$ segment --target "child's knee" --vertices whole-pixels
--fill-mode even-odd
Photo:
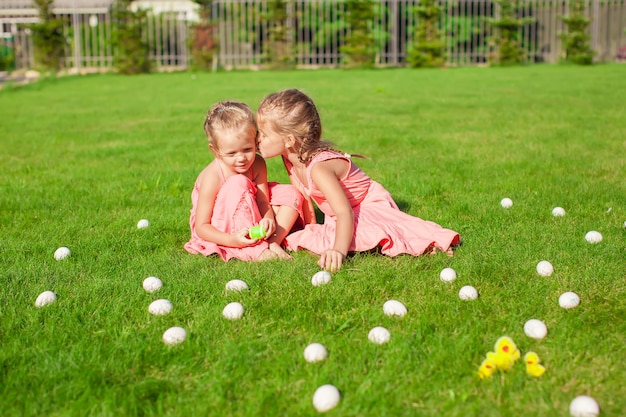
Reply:
[[[238,174],[230,176],[225,182],[223,186],[228,186],[230,190],[237,189],[246,190],[250,188],[252,184],[251,180],[246,176],[242,174]]]
[[[289,189],[288,191],[289,193],[289,200],[287,201],[293,201],[293,206],[291,206],[299,212],[303,211],[302,210],[304,199],[303,195],[301,193],[296,187],[292,185],[288,185]]]

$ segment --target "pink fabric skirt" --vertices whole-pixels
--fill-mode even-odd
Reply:
[[[358,205],[352,207],[354,212],[354,236],[349,248],[349,252],[359,252],[380,248],[381,253],[388,256],[396,256],[402,254],[409,254],[417,257],[434,248],[445,251],[460,242],[459,234],[452,230],[443,228],[436,223],[419,218],[400,211],[389,193],[378,182],[372,182],[365,199]],[[336,217],[331,213],[326,213],[324,224],[308,224],[304,228],[289,235],[285,240],[286,247],[290,250],[306,249],[318,255],[333,247],[334,243],[336,226]]]
[[[216,198],[211,224],[220,231],[231,233],[246,229],[258,224],[261,218],[256,200],[256,186],[246,175],[235,175],[228,178],[220,189]],[[198,236],[195,229],[196,211],[199,193],[199,187],[196,181],[192,195],[192,208],[190,212],[191,239],[183,246],[189,253],[207,256],[217,254],[225,261],[235,258],[245,261],[255,261],[263,251],[269,248],[269,244],[264,240],[260,240],[256,245],[242,248],[225,247],[204,240]],[[286,206],[294,208],[302,217],[302,204],[303,198],[300,192],[291,184],[268,183],[270,192],[270,206]]]

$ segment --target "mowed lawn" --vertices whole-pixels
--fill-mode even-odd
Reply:
[[[312,395],[320,385],[332,384],[340,390],[341,400],[328,416],[568,416],[570,402],[580,394],[596,398],[603,416],[624,416],[626,406],[626,65],[586,67],[554,66],[412,70],[181,73],[132,76],[103,75],[44,80],[24,87],[6,86],[0,91],[0,413],[4,416],[315,416]],[[326,286],[313,287],[311,277],[318,271],[315,255],[298,251],[291,262],[246,263],[192,255],[182,249],[189,236],[190,195],[197,173],[212,160],[202,128],[205,112],[219,99],[247,101],[254,111],[265,94],[291,87],[303,89],[317,102],[325,137],[347,153],[366,155],[355,162],[390,191],[403,211],[460,232],[462,244],[451,258],[444,255],[388,258],[374,253],[354,255]],[[477,377],[478,366],[502,335],[511,336],[523,354],[536,351],[547,371],[539,378],[527,375],[524,360],[484,381]],[[327,346],[328,359],[307,364],[302,351],[313,341]],[[548,336],[538,341],[525,335],[524,322],[534,318],[547,324]],[[171,326],[185,327],[188,338],[180,345],[166,346],[161,335]],[[391,299],[401,301],[409,311],[405,317],[386,317],[382,304]],[[172,301],[173,311],[165,316],[150,315],[148,305],[158,298]],[[240,320],[225,320],[221,310],[232,301],[241,302],[246,311]],[[377,325],[388,329],[392,339],[381,346],[368,341],[368,332]],[[557,299],[566,291],[574,291],[582,300],[577,308],[561,309]],[[280,160],[268,160],[269,180],[288,181]],[[150,276],[160,277],[164,286],[155,294],[144,291],[141,281]],[[57,302],[37,309],[36,296],[47,290],[57,293]],[[474,285],[480,296],[471,302],[457,296],[464,285]],[[245,280],[250,289],[239,293],[224,290],[231,279]],[[539,276],[535,266],[544,259],[555,267],[552,276]],[[454,282],[442,282],[438,274],[448,266],[459,276]],[[71,249],[71,257],[58,262],[52,255],[62,245]],[[600,231],[603,241],[591,245],[584,238],[588,231]],[[557,205],[566,209],[563,218],[551,215]],[[514,202],[507,210],[499,204],[505,196]],[[137,229],[139,219],[149,219],[149,228]]]

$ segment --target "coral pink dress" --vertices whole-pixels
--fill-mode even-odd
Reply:
[[[350,160],[349,156],[335,151],[322,151],[313,158],[307,168],[308,188],[292,174],[290,164],[285,162],[291,178],[304,194],[310,196],[325,215],[324,224],[307,224],[304,229],[288,235],[285,241],[288,249],[293,250],[303,248],[319,254],[333,247],[335,237],[336,217],[324,196],[316,187],[311,178],[311,170],[316,163],[335,158],[345,159],[351,163],[345,178],[341,179],[341,184],[352,207],[354,214],[354,236],[349,251],[365,251],[380,247],[383,254],[390,256],[402,254],[421,255],[435,247],[446,252],[451,246],[459,243],[460,239],[458,232],[443,228],[434,222],[423,220],[400,211],[389,192],[380,184],[369,177]]]
[[[257,186],[247,175],[238,174],[225,179],[220,167],[222,185],[217,195],[210,224],[222,232],[231,233],[246,229],[258,224],[261,218],[256,199]],[[245,261],[253,261],[270,246],[266,240],[260,240],[256,245],[240,248],[220,246],[212,242],[205,241],[197,235],[195,228],[197,206],[199,194],[199,176],[194,185],[191,197],[192,205],[189,222],[191,230],[191,238],[184,246],[185,250],[193,254],[201,254],[206,256],[217,254],[225,261],[235,258]],[[288,206],[297,210],[302,218],[302,206],[303,198],[300,192],[292,185],[269,182],[270,206]]]

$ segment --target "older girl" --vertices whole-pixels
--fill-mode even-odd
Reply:
[[[392,197],[382,185],[370,178],[351,160],[350,156],[334,149],[331,144],[321,139],[322,130],[320,118],[313,101],[300,90],[291,89],[268,95],[261,103],[257,112],[257,122],[259,129],[259,152],[266,158],[281,156],[292,182],[308,200],[305,211],[306,227],[286,237],[286,248],[293,250],[304,248],[320,255],[318,266],[328,270],[339,270],[349,252],[364,251],[379,248],[383,254],[393,256],[404,253],[417,256],[442,250],[452,256],[452,246],[460,243],[458,233],[400,211]],[[325,216],[324,224],[316,224],[310,199],[314,201]]]

